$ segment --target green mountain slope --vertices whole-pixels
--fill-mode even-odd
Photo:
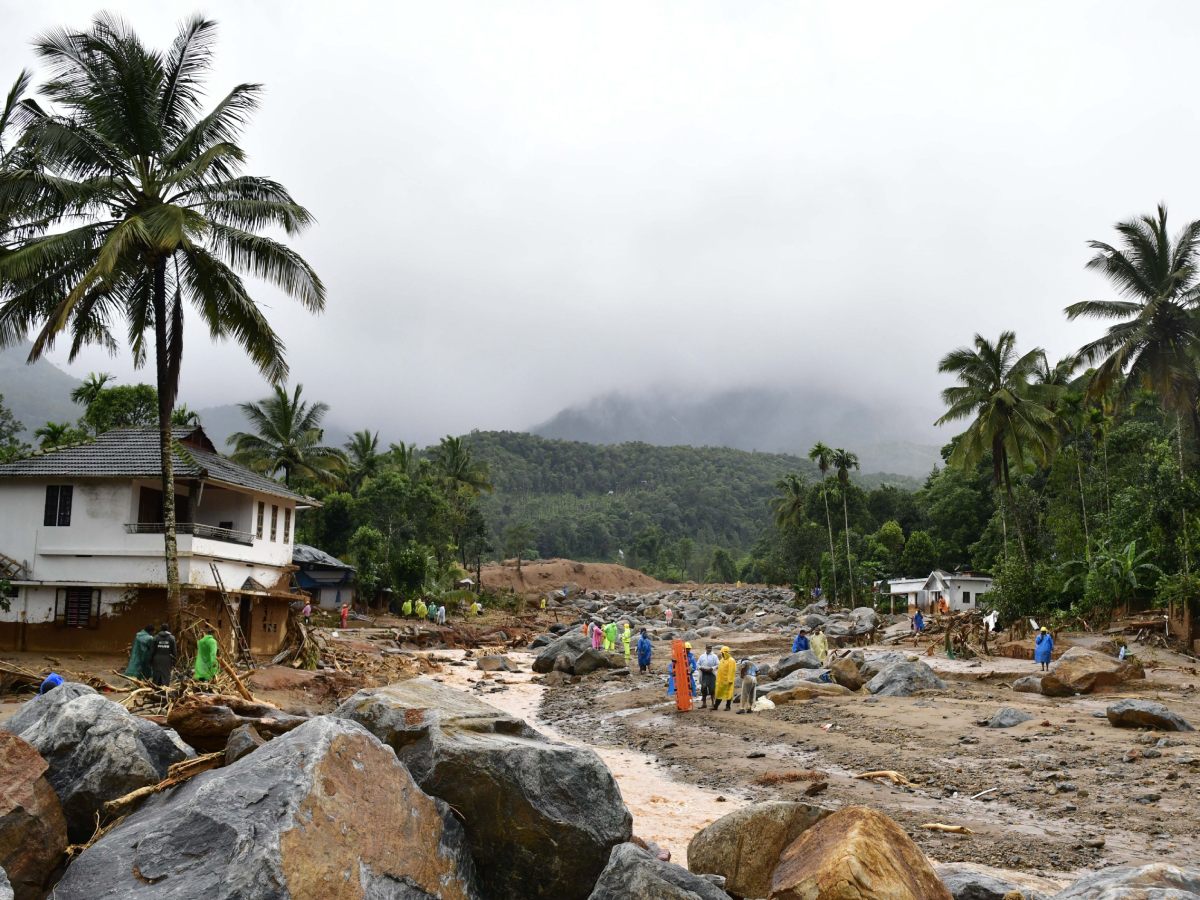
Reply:
[[[30,345],[27,341],[0,351],[0,395],[4,395],[4,403],[24,426],[26,441],[32,442],[32,432],[49,421],[74,423],[79,417],[83,409],[70,400],[70,394],[81,382],[44,359],[32,364],[26,363]]]

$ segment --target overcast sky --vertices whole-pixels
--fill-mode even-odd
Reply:
[[[315,319],[265,287],[258,294],[288,346],[294,376],[348,427],[381,426],[387,439],[424,440],[473,428],[524,428],[605,390],[680,385],[699,391],[726,385],[821,383],[912,403],[918,435],[937,411],[937,359],[975,334],[1015,328],[1020,342],[1061,355],[1097,332],[1096,324],[1065,322],[1060,310],[1075,300],[1111,295],[1097,276],[1084,272],[1087,238],[1109,238],[1113,222],[1168,201],[1177,223],[1200,216],[1194,62],[1200,5],[1189,3],[774,3],[336,2],[309,0],[188,3],[0,0],[0,74],[6,87],[20,67],[37,64],[28,42],[51,25],[84,26],[99,7],[121,12],[150,44],[166,47],[184,15],[201,10],[221,24],[212,94],[246,80],[266,84],[265,104],[245,136],[250,171],[282,180],[320,223],[296,243],[328,285],[328,311]],[[234,346],[214,346],[195,328],[184,356],[183,399],[193,407],[260,397],[266,387]],[[128,360],[94,353],[70,367],[78,375],[99,367],[132,378]]]

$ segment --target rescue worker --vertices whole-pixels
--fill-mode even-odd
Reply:
[[[801,628],[793,642],[792,649],[792,653],[802,652],[800,651],[810,650],[810,642],[807,636],[807,629]]]
[[[199,681],[210,681],[216,676],[218,669],[217,655],[218,651],[218,645],[213,631],[210,627],[201,638],[197,641],[196,656],[194,667],[194,678]]]
[[[705,653],[701,655],[697,661],[697,665],[700,675],[700,685],[702,701],[701,708],[707,707],[707,699],[711,698],[715,709],[716,701],[715,691],[716,679],[716,671],[719,664],[719,659],[713,652],[712,644],[706,646]]]
[[[601,648],[603,641],[603,634],[602,629],[594,622],[589,624],[589,630],[592,648],[598,650]]]
[[[652,643],[648,637],[647,629],[641,629],[639,638],[637,644],[637,654],[639,669],[639,673],[645,674],[649,672],[652,656]]]
[[[427,614],[427,607],[423,599],[419,598],[416,602],[415,607],[415,614],[418,619],[424,619]]]
[[[615,622],[610,622],[604,626],[603,633],[603,649],[607,651],[612,651],[616,649],[617,635],[617,626]]]
[[[1039,663],[1041,671],[1049,671],[1054,644],[1053,637],[1044,625],[1035,640],[1035,651],[1034,656],[1035,662]]]
[[[169,625],[164,622],[156,635],[151,664],[153,680],[156,685],[163,686],[169,684],[177,653],[176,639],[169,629]]]
[[[695,675],[697,667],[697,661],[692,649],[690,642],[685,642],[685,647],[688,670],[689,687],[691,696],[695,696],[697,691],[696,686]]]
[[[413,604],[411,598],[404,601],[401,608],[402,616],[406,618],[411,617],[413,610]]]
[[[436,624],[443,627],[446,623],[446,609],[444,604],[439,604],[437,612]]]
[[[621,637],[626,665],[628,666],[631,658],[631,650],[632,632],[630,623],[626,620]]]
[[[736,665],[732,657],[728,645],[720,648],[716,677],[715,692],[716,701],[712,707],[713,711],[718,709],[720,701],[724,700],[726,704],[726,711],[730,710],[734,692],[734,686],[736,671]]]
[[[817,656],[818,660],[823,663],[827,656],[828,652],[828,641],[822,630],[818,629],[812,636],[810,640],[810,650]]]
[[[148,625],[136,634],[132,644],[129,663],[124,675],[144,680],[150,680],[150,658],[153,651],[155,629],[153,625]]]
[[[343,603],[340,610],[340,628],[345,629],[347,625],[349,613],[349,606],[347,603]]]
[[[673,655],[668,670],[668,685],[667,690],[668,696],[673,696],[677,688],[677,662]],[[691,678],[690,670],[694,661],[691,655],[691,651],[687,649],[687,658],[685,661],[685,665],[688,669],[686,682],[688,687],[689,697],[695,696],[695,688]],[[685,649],[691,646],[686,644]]]
[[[912,630],[918,635],[924,631],[924,618],[922,612],[918,609],[912,619]]]
[[[751,713],[756,697],[757,677],[757,668],[748,658],[744,658],[740,661],[738,671],[741,678],[741,685],[740,708],[737,714]]]
[[[437,605],[431,601],[427,608],[427,615],[426,617],[429,622],[435,622],[437,613]]]

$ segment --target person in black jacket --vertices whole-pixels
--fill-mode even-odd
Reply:
[[[152,654],[152,675],[154,683],[161,686],[169,684],[176,657],[177,648],[175,636],[170,632],[168,625],[164,623],[155,636],[155,642]]]

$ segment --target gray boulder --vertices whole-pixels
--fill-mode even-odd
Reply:
[[[1054,896],[1054,900],[1194,900],[1200,896],[1200,869],[1193,867],[1179,867],[1162,863],[1155,863],[1139,867],[1115,867],[1101,870],[1084,877]]]
[[[556,638],[556,634],[542,634],[537,636],[536,636],[529,646],[530,651],[543,648],[553,643]]]
[[[865,680],[869,680],[891,664],[908,661],[908,655],[898,651],[887,651],[877,656],[864,660],[860,666],[860,673]]]
[[[607,863],[588,900],[729,900],[729,895],[710,881],[673,863],[660,861],[633,843],[622,843],[613,848]]]
[[[612,775],[593,751],[547,740],[527,724],[461,692],[426,679],[417,678],[382,688],[358,692],[339,707],[335,714],[359,722],[394,750],[424,791],[449,803],[463,817],[469,845],[482,881],[492,896],[584,899],[608,862],[611,848],[631,838],[631,818]]]
[[[1018,709],[1010,707],[1004,707],[997,711],[986,723],[987,728],[1010,728],[1034,718],[1030,714]]]
[[[590,641],[577,629],[557,639],[542,649],[532,664],[532,668],[535,673],[544,674],[554,670],[565,671],[569,674],[573,672],[576,658],[591,647]]]
[[[0,900],[14,900],[14,893],[8,878],[3,869],[0,869]]]
[[[1011,686],[1015,692],[1036,693],[1052,697],[1068,697],[1073,695],[1074,691],[1053,675],[1048,673],[1023,676],[1015,680]]]
[[[1017,883],[977,868],[969,864],[950,863],[937,866],[936,872],[955,900],[1017,900],[1047,900],[1046,895],[1024,887]]]
[[[1,728],[19,736],[39,752],[49,766],[45,776],[60,798],[70,840],[77,843],[87,842],[95,830],[96,815],[105,802],[164,779],[171,764],[196,755],[173,731],[134,715],[86,685],[69,682],[28,701]]]
[[[479,898],[473,866],[461,827],[447,805],[422,793],[394,753],[361,727],[346,720],[325,716],[311,720],[232,765],[199,775],[176,789],[155,796],[84,852],[69,866],[54,892],[54,900],[115,900],[136,897],[175,900],[215,896],[231,900],[288,900],[313,897],[412,898]]]
[[[476,665],[479,670],[487,672],[494,672],[498,671],[507,672],[511,672],[516,671],[516,667],[505,655],[491,655],[479,657],[476,661]]]
[[[225,752],[225,765],[231,765],[267,742],[251,724],[245,724],[233,730],[226,741]]]
[[[1135,699],[1125,699],[1106,708],[1106,715],[1110,723],[1116,727],[1145,727],[1165,731],[1187,732],[1196,730],[1178,714],[1159,703]]]
[[[867,682],[866,689],[873,695],[906,697],[921,691],[947,689],[945,684],[925,663],[904,661],[893,663],[885,668]]]
[[[623,655],[617,653],[593,649],[589,647],[575,659],[572,669],[572,673],[580,676],[589,674],[600,669],[618,669],[625,666]]]
[[[810,650],[804,650],[781,657],[777,665],[772,667],[773,677],[777,679],[783,678],[800,669],[821,669],[821,660]]]

